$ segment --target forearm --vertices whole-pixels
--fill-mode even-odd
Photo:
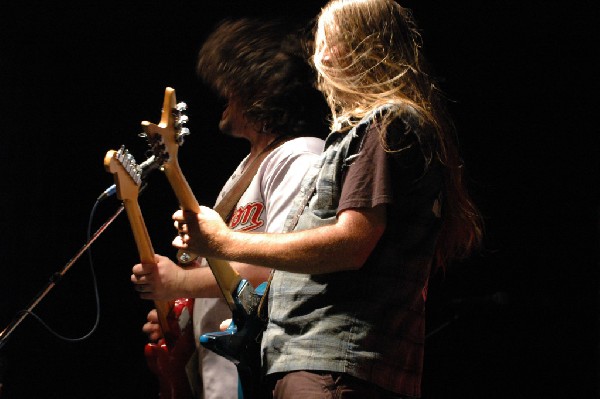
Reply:
[[[346,211],[341,214],[335,224],[304,231],[282,234],[249,233],[230,231],[223,235],[215,244],[216,256],[237,261],[264,265],[270,268],[297,273],[318,274],[347,270],[359,269],[367,259],[385,229],[385,211],[383,207],[379,209],[364,210],[360,212],[354,211]]]
[[[186,271],[180,285],[180,289],[181,297],[196,298],[222,298],[222,293],[209,266],[191,269]],[[271,269],[263,267],[249,264],[235,262],[231,262],[231,266],[245,279],[249,281],[254,287],[267,280]]]
[[[273,234],[269,235],[261,234],[235,233],[228,237],[228,244],[223,246],[220,254],[223,258],[254,263],[260,262],[268,267],[284,271],[311,274],[319,274],[354,268],[352,256],[346,257],[347,253],[340,244],[332,242],[328,245],[323,245],[326,240],[327,232],[313,230],[308,234],[302,232],[285,234]]]

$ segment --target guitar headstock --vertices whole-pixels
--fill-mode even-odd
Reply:
[[[140,135],[147,138],[153,154],[161,167],[168,167],[169,164],[177,162],[177,153],[179,146],[183,145],[185,137],[190,134],[189,129],[185,126],[189,118],[184,113],[187,109],[187,105],[182,102],[177,104],[175,92],[174,88],[166,87],[160,123],[157,125],[147,121],[142,122],[143,133]]]
[[[108,172],[113,174],[117,190],[117,195],[120,200],[136,200],[140,189],[142,168],[136,162],[133,156],[123,146],[117,151],[111,150],[106,153],[104,160],[104,164],[105,168]]]

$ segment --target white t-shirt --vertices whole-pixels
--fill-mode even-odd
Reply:
[[[228,224],[233,230],[261,232],[281,232],[293,200],[299,191],[303,176],[312,164],[317,160],[323,149],[324,144],[323,140],[311,137],[301,137],[285,142],[265,157],[252,181],[238,202]],[[237,397],[237,370],[230,361],[199,346],[201,372],[205,399],[221,397]],[[204,333],[218,331],[219,325],[224,319],[231,318],[231,313],[224,299],[220,298],[197,298],[194,303],[194,333],[197,345],[199,336]],[[241,176],[249,160],[247,156],[238,166],[219,194],[217,204]],[[201,266],[208,267],[207,262],[203,261]]]

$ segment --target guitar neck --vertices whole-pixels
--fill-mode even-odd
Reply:
[[[199,213],[200,207],[189,185],[180,169],[177,157],[178,148],[182,144],[184,135],[189,134],[189,130],[183,128],[182,124],[188,119],[180,115],[180,111],[185,108],[178,107],[175,96],[174,88],[166,87],[160,123],[157,125],[147,121],[142,121],[142,127],[145,135],[148,139],[152,148],[158,158],[165,161],[161,166],[183,210]],[[232,312],[236,307],[233,299],[233,295],[242,279],[235,269],[226,261],[214,259],[206,259],[217,282]],[[191,263],[194,259],[198,258],[198,254],[180,250],[177,255],[178,261],[183,265]],[[226,215],[220,215],[225,219]]]
[[[180,204],[183,209],[197,213],[200,211],[200,206],[193,193],[192,189],[183,175],[177,159],[173,159],[164,165],[164,172]]]
[[[124,199],[123,202],[130,224],[141,262],[144,263],[155,263],[155,254],[149,236],[138,202],[135,200]],[[173,334],[167,321],[167,316],[170,309],[170,304],[165,301],[153,301],[157,312],[160,326],[168,346],[170,342],[170,338]]]
[[[183,210],[190,211],[197,213],[200,211],[200,207],[187,181],[183,175],[176,159],[171,161],[163,167],[168,180]],[[236,308],[234,303],[233,294],[237,288],[241,280],[241,276],[231,266],[227,261],[217,259],[205,258],[231,310]],[[188,254],[194,260],[197,256],[194,254]]]

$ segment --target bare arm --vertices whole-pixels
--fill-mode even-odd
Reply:
[[[381,205],[374,208],[349,209],[341,212],[335,224],[304,231],[281,234],[257,233],[248,233],[232,231],[223,223],[215,212],[202,206],[200,214],[178,211],[173,216],[176,226],[182,233],[172,242],[175,247],[189,249],[207,256],[254,264],[259,264],[279,270],[301,273],[315,274],[358,269],[363,265],[385,230],[386,218],[385,206]]]
[[[212,273],[210,268],[198,266],[186,269],[181,268],[165,256],[155,255],[156,264],[136,264],[132,269],[131,280],[142,299],[157,300],[170,300],[180,298],[221,298],[222,294]],[[267,279],[270,272],[268,268],[241,263],[231,263],[232,267],[244,278],[250,281],[255,287]]]

